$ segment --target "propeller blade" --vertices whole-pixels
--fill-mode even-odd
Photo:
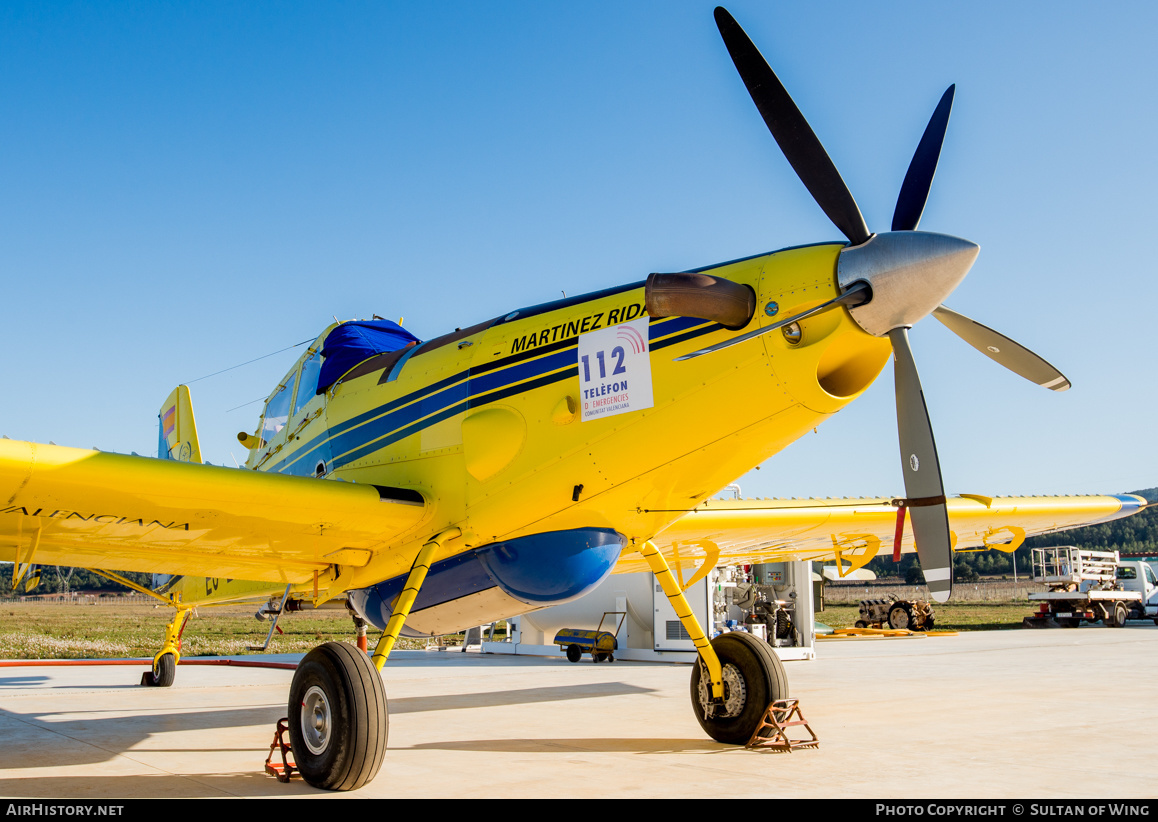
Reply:
[[[942,305],[933,310],[933,316],[964,341],[1002,366],[1032,382],[1055,391],[1064,391],[1071,387],[1070,381],[1055,368],[1039,356],[1004,335]]]
[[[921,385],[905,327],[899,327],[887,332],[893,347],[898,430],[907,504],[921,567],[932,598],[938,602],[947,602],[952,590],[952,550],[945,497],[933,434]]]
[[[951,85],[942,96],[923,134],[909,166],[899,194],[891,226],[892,231],[916,230],[923,212],[937,166],[955,93],[955,85]]]
[[[868,239],[870,233],[855,200],[820,142],[782,84],[742,28],[724,8],[716,7],[714,15],[723,40],[741,77],[760,113],[790,164],[818,204],[833,223],[854,246]]]
[[[849,287],[844,293],[833,299],[798,314],[713,345],[676,358],[672,361],[677,362],[691,359],[730,347],[823,312],[841,304],[853,306],[862,304],[869,299],[871,292],[870,287],[865,282],[858,282]]]

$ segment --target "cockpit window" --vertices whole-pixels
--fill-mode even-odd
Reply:
[[[286,383],[279,386],[267,404],[263,418],[261,437],[265,442],[269,442],[284,428],[288,421],[296,374],[295,373],[288,378]]]
[[[298,389],[291,416],[295,415],[316,395],[321,366],[321,360],[320,351],[314,349],[306,358],[301,368]]]

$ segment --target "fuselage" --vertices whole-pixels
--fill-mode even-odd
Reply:
[[[647,317],[643,282],[507,313],[493,320],[362,362],[320,394],[309,364],[332,327],[323,332],[274,393],[301,391],[278,430],[266,422],[261,446],[251,452],[246,468],[404,489],[425,499],[427,514],[418,526],[384,544],[362,568],[343,569],[342,588],[365,588],[405,575],[418,548],[433,534],[457,527],[464,535],[440,549],[436,563],[488,546],[519,545],[520,539],[547,534],[594,534],[605,552],[632,551],[732,480],[764,461],[854,399],[874,380],[890,356],[889,341],[865,333],[842,309],[804,320],[789,334],[779,330],[697,359],[674,363],[676,357],[812,307],[839,294],[835,269],[840,243],[792,248],[700,270],[753,289],[757,307],[747,329],[728,330],[715,321],[688,317]],[[650,374],[636,369],[591,395],[592,369],[615,369],[613,351],[580,353],[601,329],[645,325]],[[649,406],[598,415],[590,404],[614,402],[621,387],[637,396],[643,380],[650,380]],[[617,544],[605,543],[604,532],[620,535]]]

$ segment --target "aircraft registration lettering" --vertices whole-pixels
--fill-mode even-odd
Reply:
[[[57,509],[47,514],[44,509],[37,509],[30,511],[24,506],[10,506],[0,510],[0,514],[17,513],[27,516],[31,516],[69,520],[73,519],[104,524],[127,525],[135,525],[139,527],[150,527],[155,525],[170,530],[190,530],[189,522],[181,523],[176,521],[165,523],[158,520],[153,520],[147,523],[141,518],[133,518],[121,516],[114,514],[86,514],[66,509]]]
[[[582,421],[653,407],[653,396],[649,349],[649,322],[647,316],[581,335],[578,342],[580,393],[582,401]]]

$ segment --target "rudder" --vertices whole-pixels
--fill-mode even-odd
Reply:
[[[170,394],[162,405],[159,414],[159,433],[158,458],[197,463],[201,464],[202,460],[191,401],[190,391],[186,385],[179,385]]]

